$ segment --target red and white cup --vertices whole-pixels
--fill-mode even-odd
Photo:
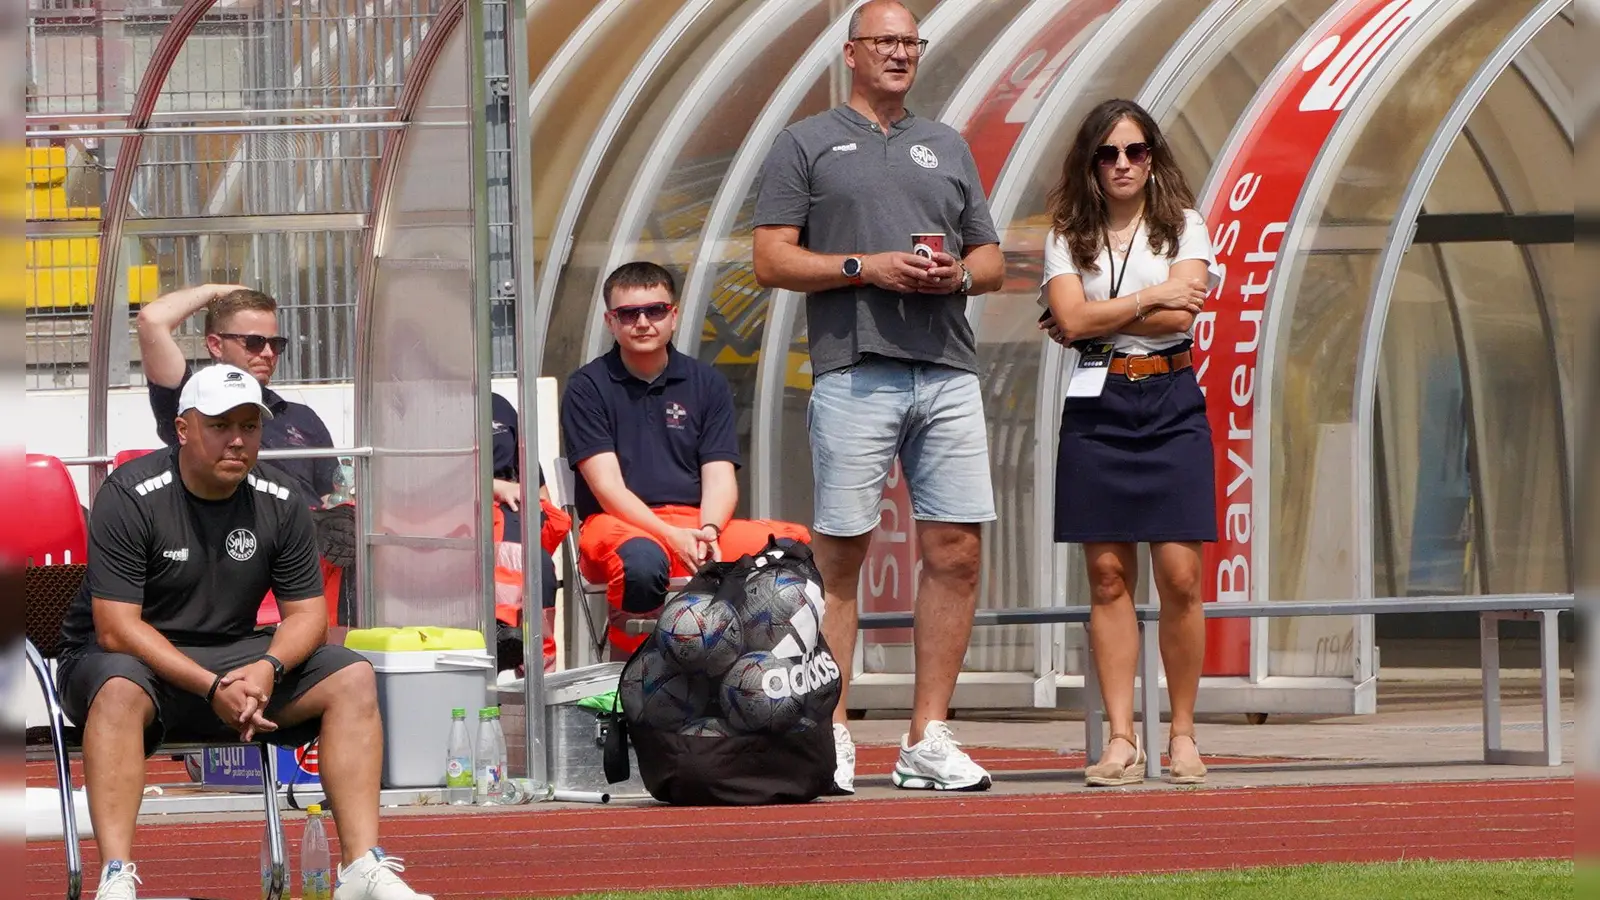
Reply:
[[[912,238],[912,252],[927,259],[932,260],[934,254],[945,252],[945,235],[941,233],[913,233]]]

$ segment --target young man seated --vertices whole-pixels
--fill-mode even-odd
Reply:
[[[605,320],[617,343],[608,353],[577,370],[568,381],[561,405],[561,427],[567,460],[577,471],[575,504],[580,518],[579,565],[586,580],[606,583],[610,607],[609,638],[614,659],[627,658],[645,639],[625,632],[627,620],[653,617],[662,605],[670,577],[692,575],[706,560],[728,560],[759,551],[771,537],[810,543],[809,530],[790,523],[732,519],[738,496],[735,466],[739,465],[732,391],[726,379],[712,367],[677,351],[670,345],[679,317],[676,284],[670,272],[654,263],[632,261],[611,272],[604,284]]]
[[[384,855],[377,845],[383,740],[373,668],[354,652],[325,643],[327,620],[309,503],[283,471],[257,462],[265,419],[271,416],[258,381],[240,368],[221,364],[196,371],[183,387],[175,426],[177,446],[141,457],[114,470],[94,499],[85,583],[63,624],[63,648],[58,677],[65,713],[83,728],[84,773],[94,834],[103,861],[97,900],[133,900],[139,879],[133,857],[133,836],[145,781],[145,760],[165,740],[250,740],[261,733],[289,745],[318,736],[322,783],[336,817],[343,858],[337,872],[336,900],[428,900],[401,881],[399,860]],[[256,610],[271,588],[284,615],[275,630],[256,631]]]

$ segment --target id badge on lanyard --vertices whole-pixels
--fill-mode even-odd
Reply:
[[[1079,353],[1079,359],[1070,377],[1066,393],[1067,398],[1095,398],[1101,395],[1108,377],[1115,346],[1113,342],[1106,340],[1086,340],[1073,344]],[[1115,257],[1108,238],[1106,243],[1108,260],[1111,268],[1111,300],[1119,295],[1121,284],[1129,266],[1128,260],[1124,262],[1121,274],[1117,274]]]
[[[1108,341],[1083,341],[1074,345],[1079,353],[1078,361],[1070,377],[1066,392],[1067,398],[1095,398],[1101,395],[1108,376],[1115,345]]]

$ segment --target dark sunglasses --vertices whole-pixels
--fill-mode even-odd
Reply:
[[[607,311],[621,325],[631,325],[637,323],[642,316],[652,323],[658,323],[664,320],[669,315],[673,308],[673,304],[663,303],[654,303],[636,306],[620,307]]]
[[[1093,158],[1095,163],[1101,166],[1112,166],[1117,163],[1120,155],[1125,154],[1129,162],[1134,165],[1142,165],[1149,161],[1151,154],[1151,145],[1146,142],[1134,142],[1121,149],[1113,145],[1101,145],[1094,151]]]
[[[288,338],[281,336],[268,337],[256,334],[219,333],[218,337],[239,341],[248,352],[259,355],[269,344],[275,355],[283,355],[289,343]]]

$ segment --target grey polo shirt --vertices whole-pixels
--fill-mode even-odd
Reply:
[[[945,233],[946,251],[960,259],[975,246],[999,242],[971,151],[960,134],[942,123],[908,114],[885,132],[846,104],[786,127],[774,142],[760,176],[752,226],[799,226],[801,245],[817,253],[862,255],[888,251],[911,251],[913,233]],[[811,293],[807,297],[809,347],[814,376],[853,365],[866,353],[907,361],[936,363],[976,372],[975,338],[966,316],[966,295],[900,294],[869,285]]]

